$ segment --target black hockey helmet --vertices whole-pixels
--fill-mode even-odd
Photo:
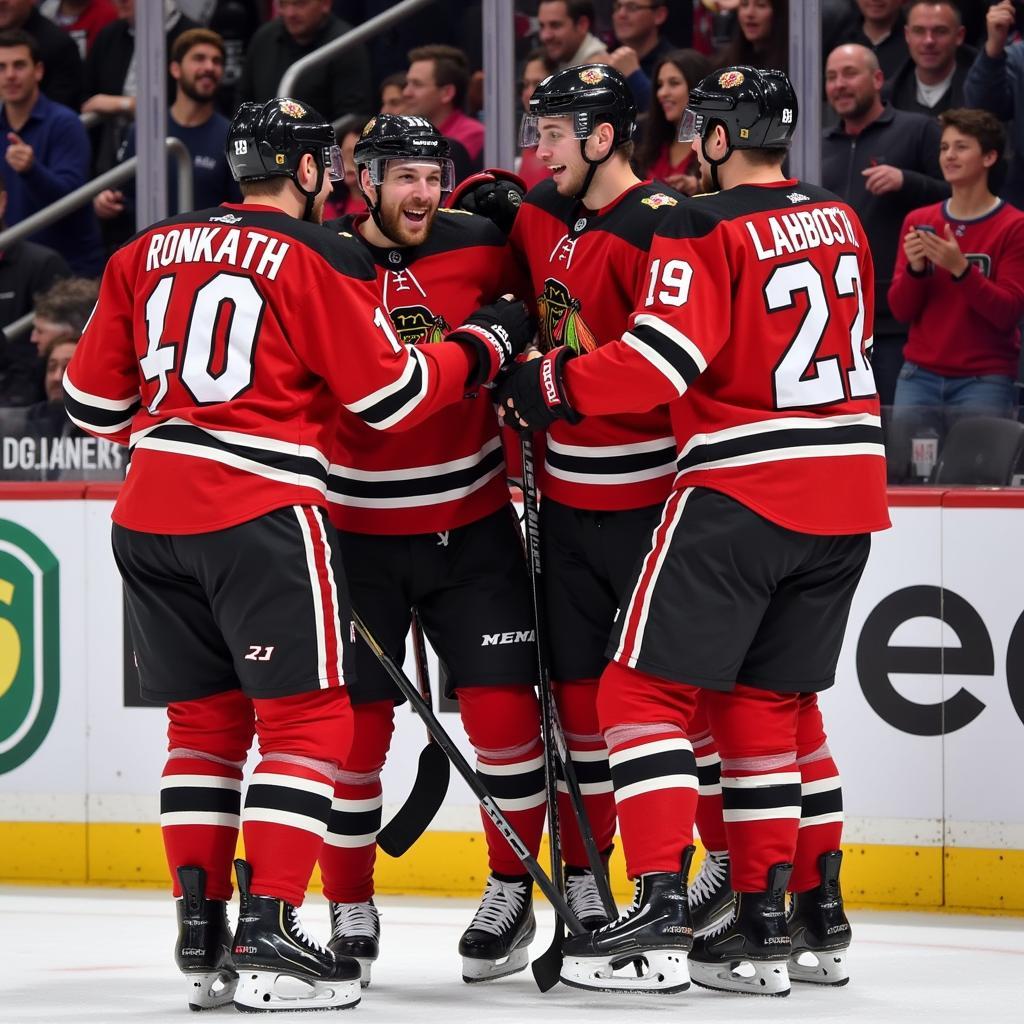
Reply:
[[[538,141],[537,120],[541,117],[573,117],[574,136],[584,141],[599,123],[611,123],[615,132],[614,141],[617,146],[632,139],[636,126],[637,108],[632,92],[625,79],[615,68],[605,64],[586,64],[559,71],[549,76],[535,88],[521,126],[521,146],[526,147],[536,146]]]
[[[442,192],[451,192],[455,183],[454,165],[450,155],[450,144],[430,121],[423,117],[408,115],[380,114],[370,119],[366,124],[354,149],[354,157],[357,168],[367,167],[372,183],[378,186],[384,182],[387,161],[398,159],[437,162],[442,172]]]
[[[529,101],[528,111],[521,121],[520,144],[523,148],[536,147],[540,138],[538,120],[544,117],[571,117],[574,137],[579,140],[582,157],[590,166],[584,184],[576,198],[582,200],[590,186],[598,165],[608,159],[617,147],[631,140],[636,130],[637,107],[631,89],[620,72],[607,64],[584,64],[559,71],[549,76],[537,86]],[[603,158],[593,161],[586,155],[586,141],[596,127],[603,123],[611,124],[614,132],[613,146]]]
[[[226,157],[234,179],[239,182],[266,180],[275,177],[289,177],[307,198],[305,218],[309,217],[315,197],[322,187],[324,175],[329,175],[331,182],[344,178],[344,167],[332,126],[319,114],[306,104],[286,97],[277,97],[262,103],[247,102],[240,106],[230,125],[225,144]],[[318,169],[317,187],[311,192],[301,187],[296,176],[301,157],[308,153],[312,155]]]

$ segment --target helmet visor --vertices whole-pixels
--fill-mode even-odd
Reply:
[[[567,133],[577,139],[587,139],[592,131],[586,114],[546,115],[527,114],[522,119],[520,129],[520,148],[532,148],[537,146],[543,137],[547,142],[554,142]]]
[[[433,165],[439,167],[441,179],[440,186],[442,193],[449,193],[455,188],[455,171],[453,162],[449,157],[440,159],[413,157],[394,157],[392,158],[376,158],[371,160],[365,165],[369,172],[371,183],[378,187],[384,183],[388,166],[393,163],[405,165]]]
[[[345,175],[344,163],[341,151],[338,145],[325,146],[323,150],[323,163],[326,171],[331,182],[337,182],[343,180]]]
[[[704,115],[696,112],[689,108],[686,108],[680,121],[677,137],[679,142],[691,142],[696,138],[700,136],[704,125]]]

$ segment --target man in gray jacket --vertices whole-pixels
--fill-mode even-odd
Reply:
[[[886,297],[893,273],[903,219],[910,210],[949,197],[950,189],[942,178],[938,160],[940,129],[935,118],[894,109],[881,101],[883,78],[876,55],[863,45],[849,44],[837,47],[829,54],[826,66],[826,95],[840,122],[825,131],[822,149],[822,185],[848,202],[858,212],[870,242],[875,266],[876,306],[872,366],[883,406],[892,404],[897,376],[903,361],[902,352],[907,330],[893,319]]]
[[[987,39],[969,72],[965,84],[965,98],[967,106],[987,109],[1007,124],[1013,154],[1006,183],[1000,194],[1020,209],[1024,209],[1024,40],[1007,46],[1008,38],[1016,23],[1015,4],[1010,0],[1002,0],[989,8],[986,18]]]

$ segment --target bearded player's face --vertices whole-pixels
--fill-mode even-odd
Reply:
[[[380,217],[384,232],[395,243],[402,246],[416,246],[428,238],[433,221],[441,201],[442,171],[437,163],[410,163],[391,161],[387,166],[383,183],[379,190],[381,199]]]

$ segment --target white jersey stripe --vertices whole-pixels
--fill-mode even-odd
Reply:
[[[322,820],[298,813],[280,810],[273,808],[247,806],[244,810],[242,817],[243,822],[258,821],[290,827],[304,831],[323,837],[326,833],[327,825]]]
[[[161,828],[176,826],[219,826],[238,829],[240,825],[240,815],[213,811],[193,811],[164,812],[160,814],[159,819]]]
[[[343,654],[344,650],[340,627],[340,616],[341,612],[339,603],[336,583],[331,558],[331,550],[326,533],[321,510],[313,507],[311,511],[319,529],[319,538],[322,545],[330,597],[330,607],[324,609],[325,619],[329,619],[335,638],[336,663],[334,667],[339,684],[343,681]]]
[[[645,779],[620,788],[614,791],[616,805],[630,798],[647,793],[677,788],[698,790],[697,776],[689,774],[676,774]]]
[[[302,506],[292,506],[300,526],[310,583],[313,608],[317,653],[317,675],[322,689],[327,687],[327,663],[324,613],[320,589],[320,585],[313,548],[313,541]],[[328,796],[334,792],[332,788]]]

